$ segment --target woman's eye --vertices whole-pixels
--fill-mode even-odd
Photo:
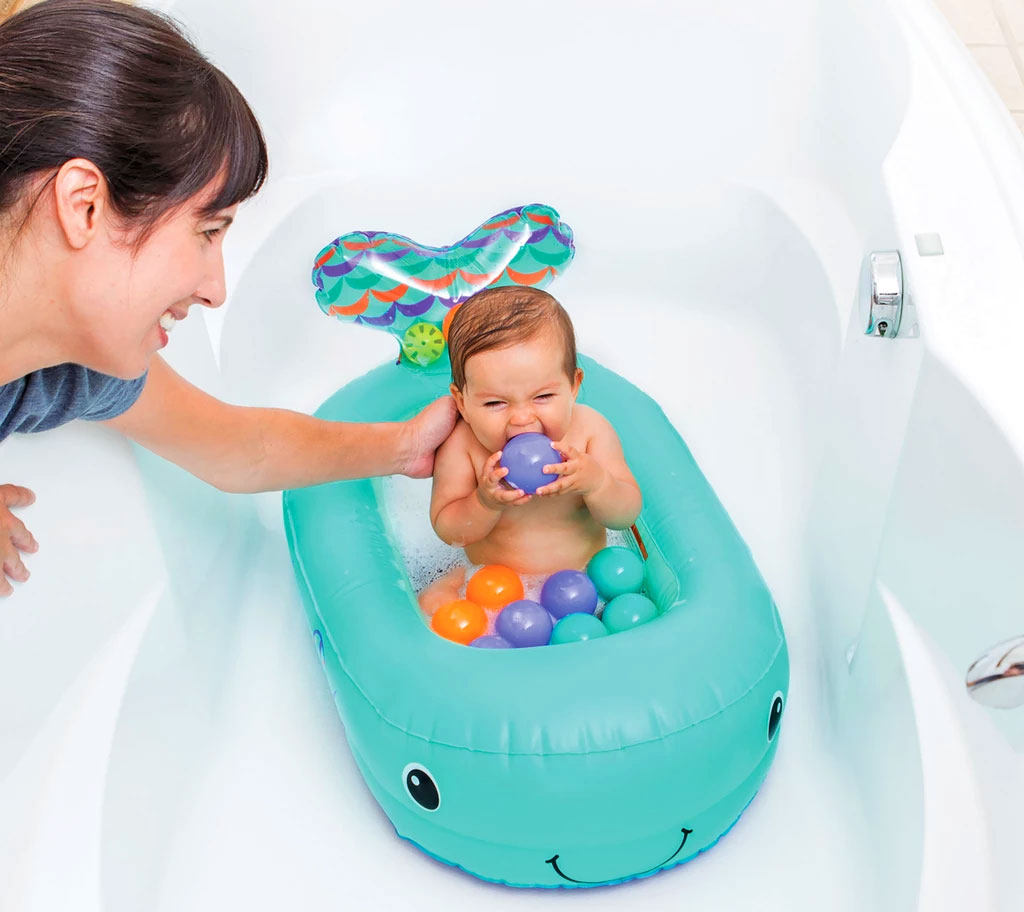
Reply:
[[[207,229],[202,232],[206,237],[207,239],[211,241],[215,238],[221,233],[222,229],[221,227],[211,229]]]

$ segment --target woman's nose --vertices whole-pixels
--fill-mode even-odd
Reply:
[[[216,308],[222,305],[226,298],[226,285],[224,271],[223,257],[219,255],[211,265],[210,270],[200,286],[195,292],[195,296],[202,305],[209,307]]]

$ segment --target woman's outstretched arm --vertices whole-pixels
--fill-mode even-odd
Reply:
[[[230,405],[198,389],[174,371],[161,357],[153,357],[146,384],[136,403],[124,413],[104,423],[212,485],[227,492],[247,493],[299,487],[338,480],[395,474],[426,477],[431,474],[435,450],[446,439],[455,423],[456,409],[450,397],[437,400],[410,421],[367,424],[326,421],[289,410]]]

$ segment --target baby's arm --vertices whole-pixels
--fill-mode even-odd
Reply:
[[[561,477],[536,491],[541,496],[573,492],[581,495],[595,520],[609,529],[627,529],[634,523],[642,508],[642,497],[638,486],[625,461],[618,436],[607,419],[595,411],[590,412],[589,436],[584,453],[559,441],[553,445],[566,459],[559,465],[546,466],[544,471]]]
[[[505,508],[528,502],[531,498],[520,490],[504,488],[500,483],[507,471],[499,466],[500,452],[491,455],[484,465],[478,478],[467,444],[467,428],[461,423],[436,453],[430,511],[431,523],[437,535],[446,543],[462,547],[484,539],[496,526]]]

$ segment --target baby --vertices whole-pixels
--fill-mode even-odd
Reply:
[[[431,525],[443,541],[464,548],[470,564],[502,564],[524,575],[547,574],[563,569],[581,569],[606,543],[606,528],[625,529],[632,525],[641,510],[641,493],[625,461],[618,437],[609,422],[594,409],[575,403],[584,372],[577,366],[574,328],[566,312],[549,293],[529,287],[505,286],[483,290],[462,304],[452,317],[448,341],[453,380],[450,390],[462,418],[436,454],[430,508]],[[565,461],[544,467],[553,480],[530,495],[502,481],[509,471],[498,464],[505,441],[527,431],[547,434]],[[419,603],[427,614],[459,595],[467,569],[459,566],[420,592]]]

